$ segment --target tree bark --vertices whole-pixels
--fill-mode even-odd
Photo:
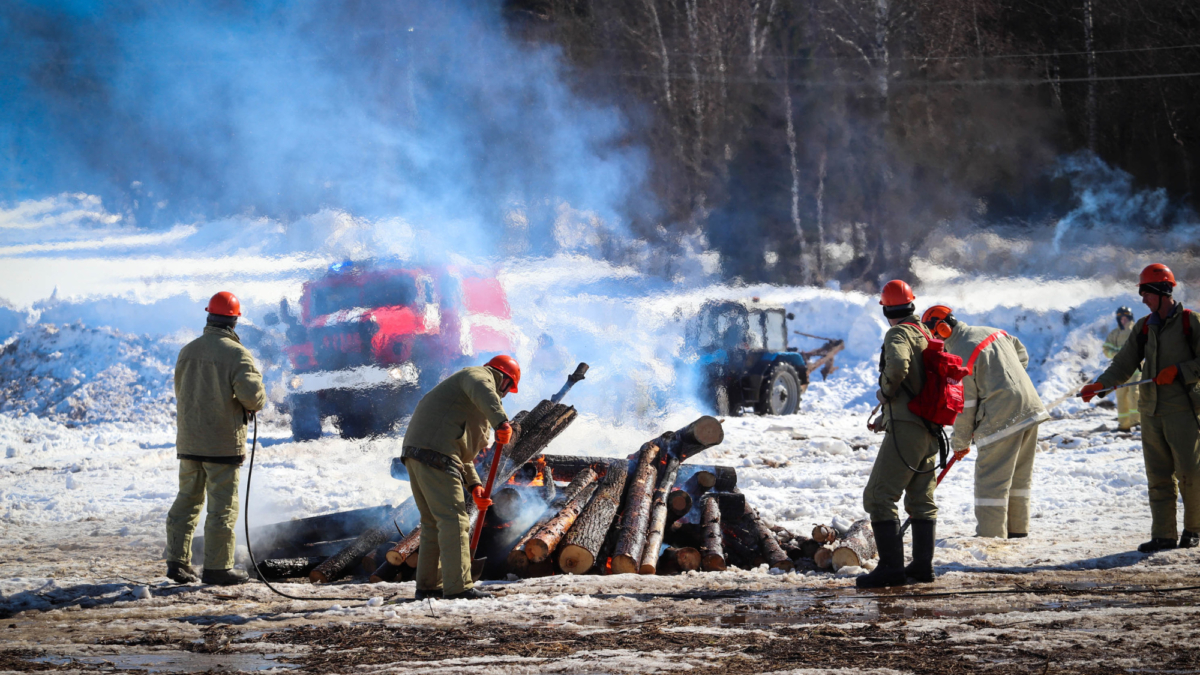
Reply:
[[[759,538],[759,547],[762,555],[771,568],[776,568],[785,572],[793,569],[793,564],[790,558],[783,550],[774,533],[765,524],[754,510],[747,508]]]
[[[354,542],[323,562],[309,574],[309,578],[314,583],[326,583],[337,580],[356,564],[367,553],[387,541],[387,533],[381,528],[376,527],[369,529],[358,537]]]
[[[260,561],[258,565],[260,575],[267,579],[283,579],[299,577],[306,577],[324,561],[325,557],[301,557],[299,558],[279,558]]]
[[[643,445],[634,479],[628,490],[623,517],[620,527],[620,534],[614,551],[612,569],[612,573],[638,573],[647,533],[657,470],[657,464],[660,447],[652,441]]]
[[[869,519],[862,519],[853,523],[845,535],[833,549],[831,559],[832,567],[835,571],[846,566],[861,566],[864,561],[874,558],[877,554],[877,550],[872,527]]]
[[[573,574],[584,574],[593,567],[618,509],[628,473],[627,466],[624,462],[616,462],[610,466],[602,483],[587,506],[577,519],[571,530],[563,540],[559,557],[559,567],[563,572]]]
[[[702,501],[702,519],[701,523],[703,540],[703,544],[700,551],[702,557],[701,566],[706,571],[724,571],[726,567],[720,512],[718,500],[706,494]]]
[[[548,512],[534,524],[514,546],[508,555],[507,559],[509,571],[523,578],[533,576],[529,557],[525,552],[524,547],[531,537],[538,532],[541,527],[557,515],[558,511],[569,501],[573,499],[585,486],[593,484],[596,479],[596,472],[589,467],[585,467],[583,471],[575,476],[556,501],[550,503]]]
[[[568,455],[544,454],[539,458],[545,460],[547,469],[553,471],[553,475],[560,481],[572,481],[578,473],[588,468],[596,471],[598,475],[603,476],[612,462],[626,462],[622,459],[620,460],[592,457]],[[528,473],[530,478],[537,472],[530,470],[531,464],[522,469],[522,474]],[[521,481],[521,475],[518,475],[517,481]]]
[[[812,539],[822,544],[829,543],[837,539],[837,531],[833,527],[826,525],[815,525],[811,533]]]
[[[655,574],[661,546],[664,537],[668,511],[668,494],[673,487],[677,477],[680,462],[678,458],[673,457],[669,459],[653,498],[649,526],[639,568],[639,574]]]
[[[386,555],[386,560],[394,565],[399,565],[405,562],[408,557],[416,551],[419,546],[421,528],[418,526],[388,551]]]
[[[596,490],[595,473],[591,472],[591,479],[572,499],[567,502],[557,514],[543,525],[525,542],[524,551],[531,563],[538,563],[547,559],[574,523]]]
[[[670,455],[679,457],[683,461],[710,447],[720,444],[724,438],[723,428],[719,420],[711,416],[704,415],[695,420],[685,427],[677,431],[664,434],[655,443],[661,447]]]
[[[398,577],[402,569],[401,566],[394,565],[386,560],[378,566],[370,576],[369,579],[371,583],[392,582]]]

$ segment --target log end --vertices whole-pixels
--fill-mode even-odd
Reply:
[[[716,475],[714,473],[707,471],[699,471],[694,474],[697,482],[703,489],[710,489],[715,486],[717,479]]]
[[[638,573],[642,575],[652,575],[656,574],[657,570],[654,564],[643,563],[640,566]]]
[[[675,559],[682,571],[690,571],[699,570],[701,563],[701,555],[699,550],[693,547],[681,547],[676,549]]]
[[[724,438],[724,433],[723,428],[719,420],[714,417],[705,415],[699,418],[689,427],[692,435],[696,441],[706,446],[711,446],[716,445],[722,442]]]
[[[328,578],[324,572],[314,570],[314,571],[309,574],[309,578],[312,583],[328,583]]]
[[[836,537],[836,531],[831,527],[827,525],[815,525],[812,531],[812,539],[822,544],[832,542]]]
[[[670,511],[677,516],[687,513],[691,509],[693,502],[691,495],[684,490],[679,489],[675,489],[668,495],[667,504]]]
[[[787,572],[793,570],[794,566],[793,562],[789,559],[785,559],[769,565],[774,569],[778,569],[783,572]]]
[[[813,559],[815,564],[820,568],[825,569],[830,569],[832,562],[833,550],[824,546],[814,554]]]
[[[630,556],[622,554],[613,556],[611,574],[634,574],[639,573],[639,563]]]
[[[549,547],[543,542],[537,539],[529,539],[526,543],[524,552],[528,559],[532,563],[539,563],[546,559],[549,555],[550,551]]]
[[[841,547],[832,551],[831,556],[831,561],[832,569],[835,571],[847,566],[861,566],[861,561],[857,553],[852,549],[848,547]]]
[[[390,550],[385,556],[388,563],[398,566],[405,562],[405,558],[398,551]]]
[[[701,563],[702,567],[704,571],[726,571],[726,563],[724,557],[713,553],[704,554]]]
[[[559,567],[564,573],[573,574],[583,574],[590,570],[595,562],[595,557],[585,548],[575,545],[567,545],[561,552],[559,558]]]

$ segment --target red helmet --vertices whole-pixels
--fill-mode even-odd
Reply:
[[[945,320],[952,315],[953,311],[950,307],[943,305],[934,305],[927,309],[921,316],[921,322],[927,327],[936,332],[938,336],[944,339],[949,337],[952,332],[952,326],[948,324]]]
[[[900,280],[891,280],[882,288],[880,305],[887,306],[896,306],[907,305],[915,300],[915,296],[909,284]]]
[[[1166,265],[1159,263],[1155,263],[1144,268],[1140,274],[1139,281],[1139,285],[1164,282],[1168,283],[1173,287],[1177,284],[1173,273]]]
[[[227,316],[241,316],[240,303],[236,296],[229,292],[223,291],[212,296],[205,310],[212,314]]]
[[[508,376],[513,381],[513,386],[509,391],[513,393],[518,393],[518,387],[521,376],[521,372],[519,364],[511,356],[505,355],[499,355],[494,357],[485,365],[493,368]]]

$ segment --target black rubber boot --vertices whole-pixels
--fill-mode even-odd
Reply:
[[[1178,548],[1193,548],[1200,545],[1200,533],[1184,530],[1183,531],[1178,544]]]
[[[413,597],[417,600],[423,600],[427,598],[442,598],[443,594],[441,589],[426,590],[424,589],[416,589]]]
[[[1009,532],[1007,536],[1008,539],[1028,538],[1028,533],[1021,533]]]
[[[186,584],[198,582],[200,579],[193,571],[190,566],[177,562],[169,561],[167,564],[167,577],[173,581],[180,584]]]
[[[491,594],[472,587],[459,593],[448,595],[443,595],[443,599],[448,600],[467,599],[471,600],[478,599],[486,599],[495,597]]]
[[[1176,541],[1172,538],[1154,538],[1138,546],[1138,551],[1144,553],[1154,553],[1163,550],[1175,549],[1177,545]]]
[[[936,520],[917,520],[913,519],[911,523],[913,535],[913,562],[904,568],[905,575],[912,580],[919,582],[933,582],[936,577],[933,567],[932,562],[936,538]]]
[[[231,568],[230,569],[212,570],[206,569],[203,571],[201,579],[205,584],[220,585],[237,585],[248,581],[248,574],[244,571]]]
[[[905,585],[907,583],[904,567],[903,542],[900,533],[900,522],[892,519],[891,521],[871,522],[879,555],[879,563],[873,571],[856,579],[856,587],[861,588],[875,588]]]

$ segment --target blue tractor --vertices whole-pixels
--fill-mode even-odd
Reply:
[[[821,338],[825,343],[821,348],[805,352],[788,345],[788,321],[796,318],[782,307],[763,304],[755,298],[750,301],[711,301],[704,304],[698,314],[689,321],[685,335],[685,350],[697,376],[701,400],[709,402],[718,416],[737,416],[747,407],[761,415],[789,415],[798,412],[801,398],[808,386],[810,375],[818,369],[827,378],[835,369],[834,356],[845,347],[843,341]]]

